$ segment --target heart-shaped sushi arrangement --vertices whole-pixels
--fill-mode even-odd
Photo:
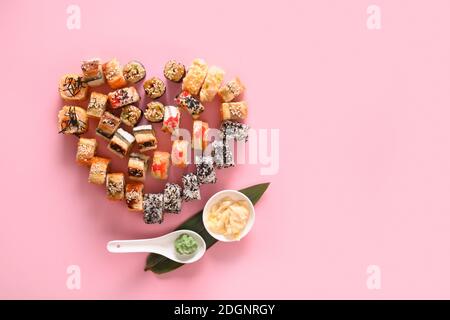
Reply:
[[[166,93],[166,82],[154,76],[146,79],[147,73],[143,64],[137,61],[131,61],[122,67],[116,58],[104,63],[99,58],[82,61],[80,74],[76,73],[65,74],[60,80],[59,91],[61,97],[67,104],[62,107],[58,114],[58,124],[60,133],[79,137],[76,155],[76,162],[89,168],[88,182],[105,186],[107,198],[111,200],[125,201],[129,210],[143,212],[144,222],[150,224],[163,222],[164,213],[180,213],[183,202],[201,199],[200,185],[216,183],[215,169],[229,168],[235,165],[230,141],[247,141],[249,126],[241,122],[247,118],[248,109],[246,101],[239,101],[239,97],[244,90],[244,86],[237,77],[222,85],[225,72],[220,67],[210,66],[202,59],[195,59],[186,71],[184,64],[173,60],[167,61],[162,72],[167,81],[181,84],[179,92],[173,99],[173,105],[165,105],[157,100]],[[153,123],[162,122],[162,131],[172,136],[177,136],[183,110],[193,117],[192,141],[176,138],[170,151],[159,150]],[[147,176],[148,166],[152,179],[166,180],[169,176],[171,166],[186,168],[190,161],[191,147],[194,155],[195,172],[187,173],[182,176],[181,184],[167,182],[161,193],[145,193],[144,186]],[[217,97],[221,98],[220,112],[221,124],[218,133],[213,142],[209,133],[213,130],[200,117],[208,103],[212,102]],[[110,172],[111,157],[118,157],[128,161],[127,172]],[[88,130],[89,118],[99,120],[95,132],[99,139],[85,136]],[[146,96],[151,100],[143,111],[138,104],[142,100],[136,86],[142,85]],[[111,155],[98,155],[98,139],[106,142]],[[99,86],[107,86],[109,92],[105,94],[95,90]],[[86,108],[80,106],[81,101],[89,100]]]

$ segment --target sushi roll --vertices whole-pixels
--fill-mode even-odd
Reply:
[[[245,120],[248,114],[248,110],[247,103],[244,101],[241,102],[236,102],[222,103],[220,110],[221,117],[223,121],[228,120]]]
[[[161,79],[154,77],[147,80],[145,81],[143,86],[146,95],[151,98],[154,99],[161,97],[165,92],[166,91],[166,87],[164,83]]]
[[[155,101],[151,101],[153,102],[148,103],[146,109],[144,113],[144,117],[150,122],[156,123],[159,122],[163,121],[164,115],[164,106],[161,102]]]
[[[184,140],[174,140],[172,146],[172,150],[171,155],[172,163],[175,167],[184,168],[188,165],[189,159],[190,145],[188,141]]]
[[[87,166],[91,165],[92,158],[96,155],[95,154],[97,146],[97,139],[80,138],[77,145],[76,162],[79,164]]]
[[[180,112],[178,107],[172,106],[165,106],[164,111],[164,116],[162,128],[162,131],[169,133],[173,133],[173,131],[179,128],[180,120]]]
[[[121,122],[120,118],[117,117],[107,111],[105,111],[100,118],[98,125],[96,129],[96,133],[100,136],[106,139],[110,139],[114,134],[119,127]]]
[[[193,121],[193,131],[192,146],[194,150],[205,150],[208,144],[207,134],[209,127],[207,122],[204,122],[200,120],[197,120]]]
[[[227,142],[226,140],[216,140],[212,142],[212,154],[215,166],[219,169],[231,167],[235,166],[233,154],[231,148]]]
[[[211,66],[208,70],[205,80],[200,91],[200,102],[211,102],[217,94],[224,77],[225,72],[221,69],[215,66]]]
[[[141,109],[133,105],[128,105],[122,108],[120,119],[123,121],[121,122],[130,127],[134,127],[139,121],[142,115],[142,113]]]
[[[122,67],[118,61],[118,60],[114,58],[105,64],[104,63],[103,70],[104,68],[104,73],[107,83],[112,89],[116,89],[124,87],[127,85],[127,81],[125,79],[123,75],[123,71]]]
[[[200,189],[200,185],[198,177],[193,173],[189,173],[187,174],[182,176],[183,192],[183,201],[200,200],[201,198]]]
[[[176,214],[180,213],[181,209],[182,201],[182,189],[178,184],[172,183],[166,183],[164,191],[163,203],[164,205],[164,211],[170,213],[176,213]]]
[[[217,180],[214,168],[214,165],[213,158],[208,156],[204,156],[196,159],[196,174],[198,178],[198,182],[201,184],[211,184],[216,183]]]
[[[137,91],[134,87],[129,87],[125,88],[122,88],[115,91],[108,93],[108,97],[110,104],[113,109],[119,108],[130,104],[138,102],[140,99],[140,97]]]
[[[164,76],[169,80],[175,82],[180,82],[183,78],[185,75],[185,66],[182,64],[174,60],[170,60],[165,64],[164,71]]]
[[[118,128],[116,132],[115,132],[108,145],[108,149],[117,155],[121,158],[124,158],[129,152],[135,140],[134,136],[121,128]]]
[[[183,80],[182,86],[182,90],[187,90],[190,94],[194,95],[198,95],[207,74],[208,66],[204,60],[200,59],[195,59],[190,66],[186,75]]]
[[[236,77],[228,82],[220,88],[218,93],[221,98],[224,102],[229,102],[233,100],[239,96],[241,94],[242,94],[245,89],[244,85],[242,83],[238,77]]]
[[[154,129],[153,129],[152,125],[141,125],[134,128],[133,129],[133,133],[135,137],[140,152],[143,152],[153,150],[157,148],[157,141]]]
[[[248,140],[249,130],[249,126],[246,124],[227,120],[222,122],[220,130],[220,134],[223,139],[233,139],[237,141],[243,141],[247,142]]]
[[[106,109],[106,105],[108,100],[108,96],[107,95],[96,92],[92,92],[90,96],[89,105],[88,103],[87,109],[87,113],[88,117],[96,118],[100,118],[105,111]]]
[[[86,111],[82,108],[77,106],[63,106],[61,110],[59,111],[58,116],[58,123],[59,133],[76,135],[78,136],[85,133],[88,129],[88,120]]]
[[[149,157],[145,155],[137,153],[131,153],[128,162],[128,175],[131,180],[140,181],[140,182],[144,182],[146,177],[146,173],[148,168],[148,163]]]
[[[66,74],[60,79],[59,88],[60,97],[66,101],[81,101],[87,99],[88,88],[86,84],[81,76],[77,74]]]
[[[83,79],[86,84],[91,87],[98,86],[104,84],[105,81],[103,71],[103,67],[100,59],[95,58],[87,60],[83,61],[82,60],[81,69],[83,73]]]
[[[155,179],[159,179],[164,180],[168,178],[168,174],[170,163],[170,154],[167,152],[159,151],[155,151],[153,157],[153,159],[151,169],[151,174]]]
[[[105,184],[107,173],[109,167],[110,161],[110,159],[99,157],[93,157],[91,160],[90,172],[89,173],[88,182],[90,183],[102,185]]]
[[[153,224],[157,223],[161,224],[163,221],[163,200],[164,196],[161,192],[157,194],[145,194],[143,202],[144,218],[144,222],[147,224]]]
[[[193,96],[186,90],[185,90],[180,93],[180,95],[179,93],[175,99],[175,103],[180,107],[184,108],[186,110],[191,114],[194,119],[197,119],[204,110],[204,106],[200,103],[200,101]]]
[[[111,200],[123,200],[124,196],[125,185],[125,181],[124,174],[122,173],[109,173],[106,177],[106,182],[107,198]]]
[[[134,84],[140,81],[145,78],[146,74],[146,72],[145,68],[140,62],[136,61],[130,61],[124,66],[123,71],[123,75],[126,81],[130,83]]]
[[[142,212],[143,210],[143,193],[144,185],[145,184],[141,183],[131,182],[133,183],[127,183],[125,189],[125,200],[129,210],[132,211],[137,211]]]

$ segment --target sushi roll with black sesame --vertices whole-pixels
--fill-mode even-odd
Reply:
[[[176,213],[176,214],[180,213],[181,209],[182,201],[182,189],[178,184],[172,183],[168,183],[165,185],[164,194],[164,211],[170,213]]]
[[[225,168],[233,167],[235,166],[233,154],[230,146],[226,140],[216,140],[212,142],[212,154],[214,161],[215,166],[220,169]]]
[[[217,180],[214,168],[214,165],[213,158],[209,156],[205,156],[201,157],[196,158],[196,174],[198,178],[199,183],[202,184],[212,184],[216,183]]]
[[[144,218],[144,222],[147,224],[154,224],[159,223],[160,225],[163,221],[163,205],[164,207],[163,200],[164,196],[162,192],[157,194],[145,194],[143,202]]]
[[[101,60],[97,58],[93,58],[88,60],[82,61],[81,67],[83,74],[83,79],[86,84],[91,87],[98,86],[104,84],[105,81],[103,72],[103,68]]]
[[[201,199],[200,190],[200,185],[199,180],[196,174],[192,173],[188,173],[190,174],[183,175],[182,179],[183,189],[183,201],[199,200]]]
[[[121,158],[123,158],[128,154],[131,149],[133,144],[134,144],[135,140],[134,136],[121,128],[119,128],[114,134],[110,141],[108,145],[108,149],[117,155]]]
[[[123,71],[123,75],[126,81],[130,83],[134,84],[140,81],[145,78],[146,74],[146,72],[145,68],[142,63],[141,63],[137,61],[130,61],[124,66]]]
[[[220,134],[223,139],[233,139],[237,141],[243,141],[247,142],[248,140],[249,130],[249,126],[246,124],[227,120],[222,122],[220,130]]]
[[[193,119],[197,119],[204,110],[204,106],[201,104],[199,100],[192,95],[186,90],[185,90],[180,93],[180,95],[179,93],[175,99],[175,103],[180,107],[185,109],[186,110],[192,115]]]

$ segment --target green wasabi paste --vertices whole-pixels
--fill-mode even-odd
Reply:
[[[182,255],[189,255],[194,253],[198,249],[198,245],[194,238],[191,236],[187,234],[181,234],[175,241],[175,248],[177,252],[178,253]]]

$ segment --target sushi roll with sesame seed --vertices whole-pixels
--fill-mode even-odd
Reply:
[[[244,120],[247,118],[248,112],[248,107],[246,101],[241,101],[243,102],[236,102],[222,103],[220,110],[221,117],[222,121],[229,120]]]
[[[217,94],[224,77],[225,72],[221,69],[215,66],[211,66],[208,70],[205,80],[200,91],[200,102],[211,102]]]
[[[163,201],[164,205],[164,210],[165,212],[178,214],[181,210],[182,200],[182,189],[178,184],[172,183],[166,183],[164,191],[164,197]]]
[[[98,145],[96,139],[80,138],[77,145],[76,162],[81,165],[88,166],[92,165],[91,164],[92,159],[95,155],[96,150]]]
[[[126,81],[130,83],[134,84],[140,81],[145,78],[146,74],[146,72],[145,68],[142,63],[141,63],[137,61],[129,61],[123,68],[123,75]]]
[[[208,65],[204,60],[200,59],[195,59],[190,66],[185,77],[184,77],[182,85],[182,90],[187,90],[190,94],[194,95],[198,95],[207,74],[208,69]]]
[[[113,89],[118,89],[126,86],[127,82],[123,74],[123,69],[118,60],[114,58],[103,65],[104,74],[107,84]]]
[[[151,101],[153,102],[148,103],[146,109],[144,113],[144,117],[150,122],[157,123],[163,121],[164,115],[164,106],[161,102],[155,101]]]
[[[143,199],[144,221],[147,224],[154,224],[159,223],[160,225],[163,221],[163,208],[164,204],[163,202],[164,196],[162,192],[157,194],[145,194]]]
[[[110,200],[123,200],[124,196],[125,186],[125,181],[124,174],[122,173],[109,173],[106,177],[106,182],[107,198]]]
[[[220,88],[218,93],[221,98],[223,102],[228,102],[232,101],[244,92],[245,88],[245,87],[242,83],[238,77],[236,77],[228,82]]]
[[[119,108],[130,104],[138,102],[140,99],[140,97],[137,91],[134,87],[128,87],[126,88],[122,88],[115,91],[109,93],[108,95],[108,99],[110,104],[113,109]]]
[[[110,141],[108,145],[108,149],[117,155],[121,158],[123,158],[128,154],[131,149],[132,145],[134,144],[135,140],[134,136],[123,129],[119,128],[114,134]]]
[[[103,72],[103,68],[101,60],[97,58],[82,61],[81,68],[81,69],[83,73],[83,78],[85,82],[89,86],[91,87],[103,85],[105,81]]]
[[[166,91],[166,87],[164,83],[161,79],[154,77],[153,77],[148,80],[145,81],[143,86],[146,95],[151,98],[154,99],[161,97],[165,92]]]
[[[110,159],[99,157],[94,157],[91,159],[91,163],[90,170],[88,180],[89,183],[97,184],[101,185],[105,184],[107,174],[110,162]]]
[[[144,184],[139,182],[130,182],[132,183],[127,183],[125,189],[125,199],[127,206],[130,211],[135,211],[142,212],[143,210],[143,194]]]
[[[176,83],[181,82],[181,81],[185,75],[185,66],[182,64],[174,60],[170,60],[165,64],[164,71],[164,76],[169,80]]]
[[[66,74],[61,77],[59,85],[59,92],[62,99],[66,101],[82,101],[86,99],[88,92],[88,87],[81,76],[77,74]]]
[[[122,122],[126,125],[130,127],[134,127],[139,121],[142,115],[142,113],[141,109],[133,105],[128,105],[122,108],[120,118]]]
[[[199,200],[201,199],[200,190],[200,185],[199,180],[196,174],[192,173],[189,173],[182,176],[183,192],[183,201]]]

